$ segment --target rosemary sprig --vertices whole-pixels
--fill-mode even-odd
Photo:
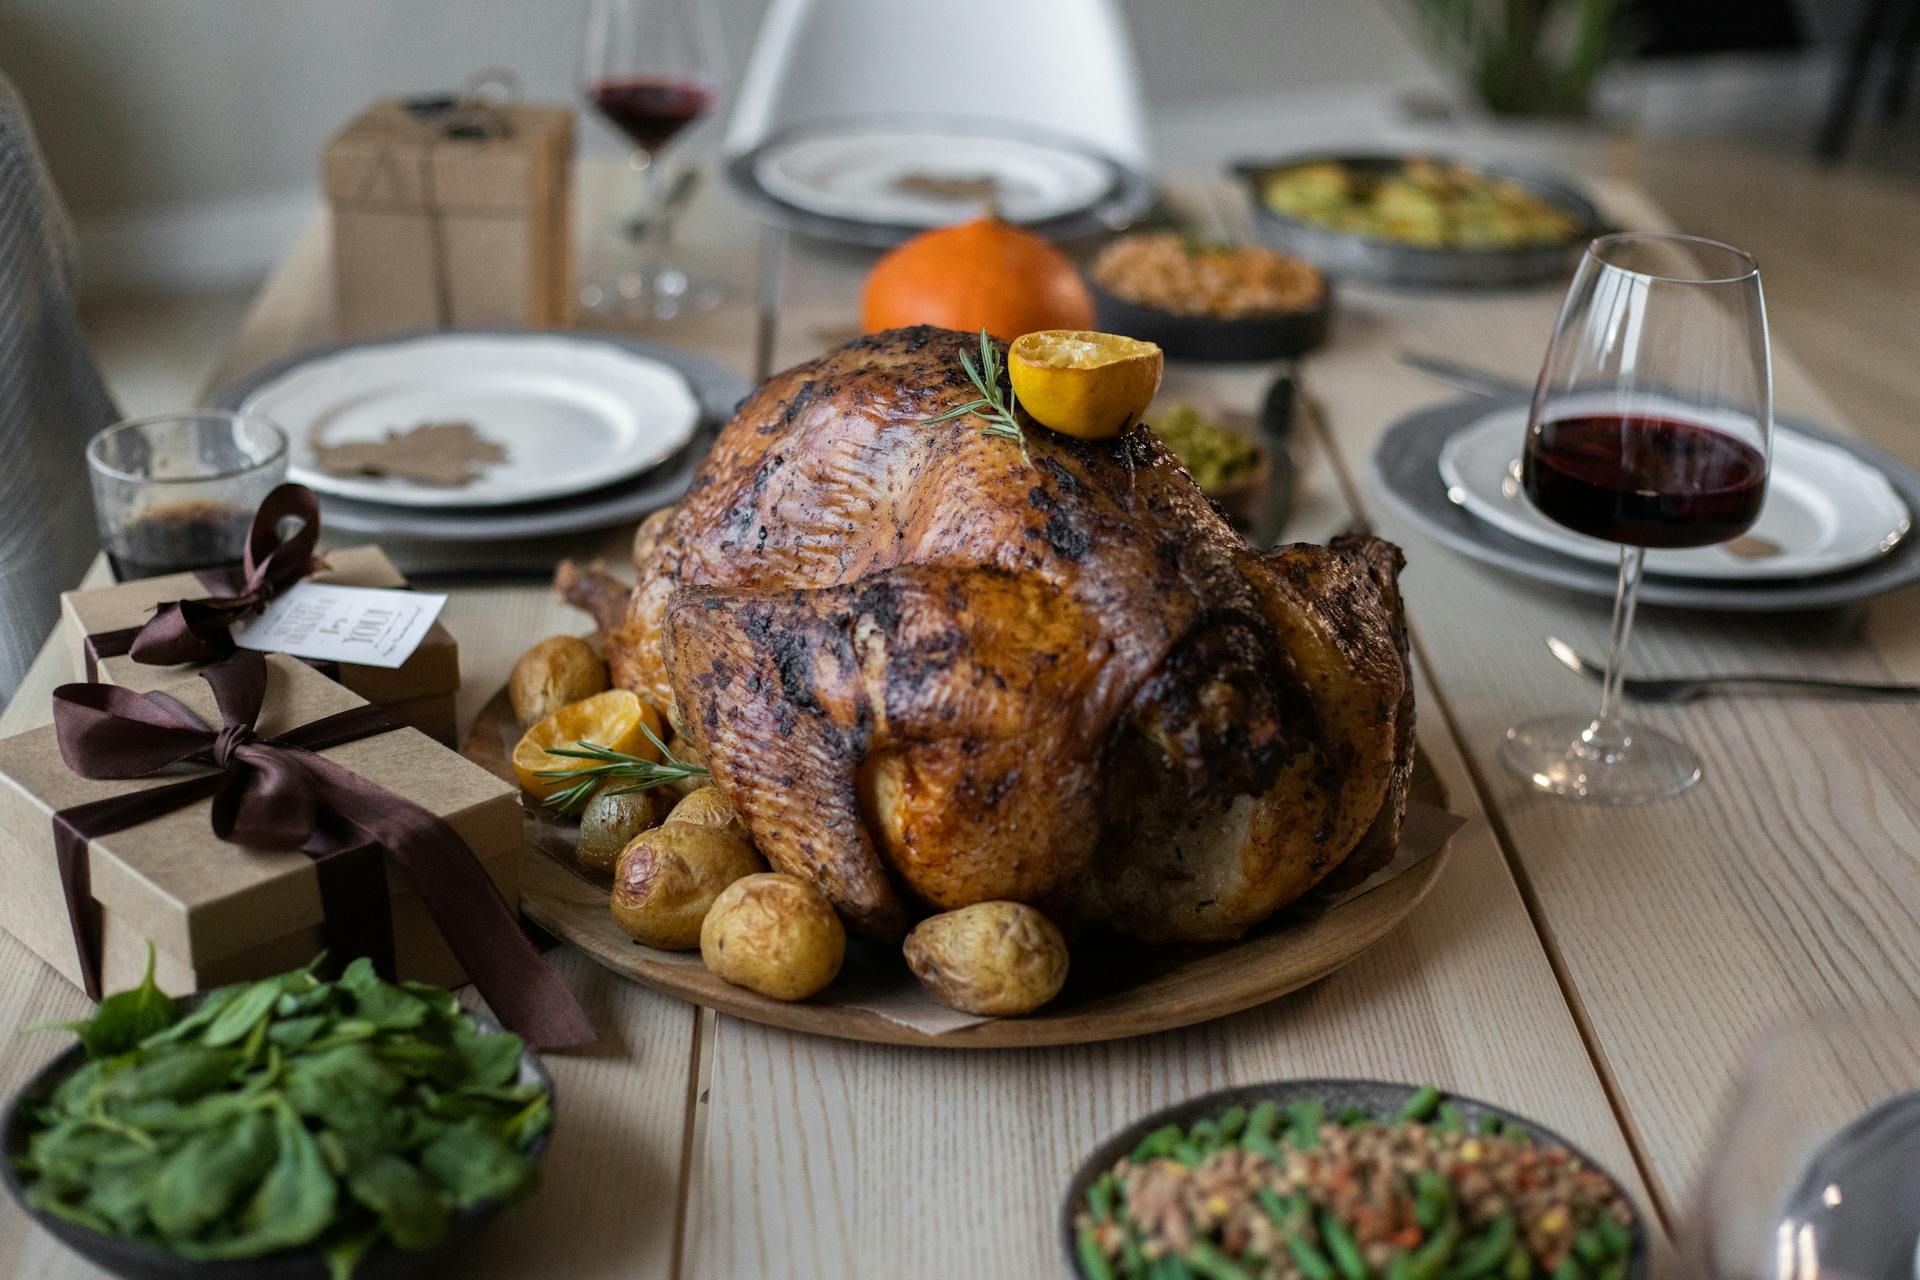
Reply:
[[[999,356],[983,326],[980,335],[980,359],[978,365],[964,351],[960,358],[969,379],[979,393],[979,398],[924,420],[922,425],[931,425],[970,415],[979,415],[986,423],[982,434],[1017,441],[1025,461],[1031,462],[1024,433],[1016,416],[1017,402],[1010,391],[1003,392],[1000,387],[1002,368]]]
[[[536,771],[538,777],[578,779],[574,784],[548,797],[544,803],[565,814],[577,813],[607,782],[622,781],[633,783],[608,793],[616,795],[642,791],[690,778],[709,776],[708,768],[679,758],[643,723],[642,732],[661,753],[662,761],[652,761],[582,740],[577,741],[574,748],[548,748],[549,755],[597,762],[593,765],[574,768]]]

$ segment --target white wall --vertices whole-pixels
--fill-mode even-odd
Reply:
[[[475,69],[500,64],[516,70],[535,99],[570,101],[584,0],[0,0],[0,66],[26,98],[55,176],[81,227],[88,277],[99,284],[241,283],[272,261],[317,195],[317,156],[326,137],[374,96],[453,87]],[[1382,0],[1125,0],[1151,102],[1162,109],[1197,100],[1421,78],[1424,65]],[[710,0],[717,10],[734,74],[743,64],[765,0]],[[957,21],[967,21],[967,0],[900,0],[948,7]],[[616,145],[604,128],[588,126],[584,145],[610,149]],[[691,141],[711,147],[721,128],[709,122]]]

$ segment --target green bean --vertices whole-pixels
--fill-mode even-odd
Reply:
[[[1502,1129],[1502,1120],[1497,1116],[1492,1114],[1482,1115],[1476,1126],[1476,1131],[1483,1136],[1500,1136]]]
[[[1405,1250],[1395,1250],[1390,1256],[1386,1272],[1385,1280],[1409,1280],[1411,1259],[1410,1254]]]
[[[1445,1272],[1445,1280],[1476,1280],[1491,1273],[1505,1261],[1513,1245],[1516,1232],[1516,1225],[1512,1215],[1502,1214],[1462,1250],[1458,1258]]]
[[[1630,1251],[1632,1243],[1631,1234],[1628,1229],[1609,1213],[1603,1212],[1599,1218],[1596,1229],[1611,1256],[1623,1257]]]
[[[1533,1263],[1531,1255],[1523,1242],[1516,1241],[1511,1248],[1504,1262],[1503,1280],[1530,1280],[1533,1270]]]
[[[1255,1189],[1255,1199],[1267,1216],[1276,1224],[1284,1228],[1288,1225],[1290,1213],[1288,1204],[1269,1187],[1262,1186]]]
[[[1573,1250],[1582,1262],[1595,1267],[1606,1259],[1608,1250],[1597,1230],[1586,1230],[1576,1233],[1573,1242]]]
[[[1167,1280],[1194,1280],[1195,1273],[1185,1260],[1178,1255],[1168,1254],[1162,1258],[1166,1265],[1165,1274]]]
[[[1295,1148],[1305,1151],[1318,1149],[1319,1143],[1319,1131],[1324,1111],[1323,1105],[1318,1099],[1301,1099],[1290,1103],[1287,1108],[1290,1119],[1288,1140]]]
[[[1321,1216],[1321,1230],[1323,1243],[1344,1280],[1371,1280],[1371,1273],[1352,1234],[1332,1211],[1324,1211]]]
[[[1374,1118],[1371,1112],[1365,1108],[1355,1105],[1349,1105],[1340,1109],[1336,1116],[1336,1122],[1343,1127],[1353,1127],[1371,1122]]]
[[[1185,1256],[1185,1260],[1199,1275],[1211,1280],[1252,1280],[1248,1272],[1207,1240],[1196,1240]]]
[[[1431,1170],[1421,1170],[1416,1176],[1416,1222],[1425,1231],[1434,1230],[1446,1216],[1452,1203],[1452,1192],[1450,1186],[1442,1176]]]
[[[1241,1150],[1262,1156],[1275,1165],[1283,1165],[1285,1160],[1284,1154],[1270,1138],[1250,1131],[1241,1138]]]
[[[1431,1115],[1440,1103],[1441,1097],[1438,1087],[1428,1084],[1420,1087],[1414,1094],[1409,1097],[1396,1114],[1396,1120],[1403,1123],[1408,1122],[1423,1121]]]
[[[1271,1140],[1276,1132],[1279,1115],[1278,1104],[1271,1100],[1263,1100],[1255,1105],[1249,1112],[1242,1140],[1243,1147],[1248,1140],[1257,1137]]]
[[[1129,1278],[1144,1276],[1146,1269],[1146,1265],[1137,1237],[1130,1229],[1122,1244],[1121,1259],[1121,1271]]]
[[[1104,1174],[1089,1187],[1086,1196],[1090,1214],[1095,1223],[1104,1223],[1111,1217],[1113,1206],[1113,1182],[1111,1174]]]
[[[1462,1115],[1451,1103],[1441,1102],[1437,1109],[1437,1127],[1446,1132],[1453,1133],[1463,1133],[1466,1127]]]
[[[1188,1141],[1198,1149],[1208,1152],[1219,1145],[1220,1133],[1218,1126],[1212,1119],[1202,1119],[1194,1124],[1188,1132]]]
[[[1114,1280],[1114,1272],[1109,1262],[1100,1249],[1095,1234],[1090,1226],[1083,1226],[1079,1229],[1077,1250],[1081,1270],[1086,1280]]]
[[[1218,1126],[1222,1139],[1229,1142],[1236,1140],[1244,1129],[1248,1113],[1243,1106],[1235,1105],[1227,1109],[1219,1119]]]
[[[1172,1150],[1172,1157],[1181,1163],[1191,1167],[1197,1166],[1205,1160],[1205,1153],[1189,1141],[1183,1138],[1175,1143]]]
[[[1327,1257],[1300,1232],[1295,1231],[1287,1233],[1286,1244],[1296,1264],[1308,1280],[1339,1280],[1337,1272]]]
[[[1578,1259],[1570,1253],[1552,1272],[1552,1280],[1584,1280],[1585,1273]]]
[[[1628,1262],[1626,1258],[1615,1258],[1607,1261],[1600,1266],[1597,1272],[1598,1280],[1625,1280]]]
[[[1145,1137],[1133,1152],[1132,1159],[1136,1164],[1143,1164],[1153,1159],[1171,1155],[1173,1144],[1184,1137],[1184,1133],[1179,1126],[1170,1124],[1154,1131]]]
[[[1410,1263],[1410,1280],[1438,1280],[1459,1244],[1462,1228],[1458,1214],[1450,1210],[1437,1232],[1415,1250]]]

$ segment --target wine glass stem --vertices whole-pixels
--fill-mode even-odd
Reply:
[[[1618,715],[1618,704],[1645,556],[1644,548],[1622,544],[1620,555],[1620,567],[1615,596],[1599,712],[1583,737],[1583,744],[1595,754],[1610,755],[1622,750],[1629,744]]]
[[[657,155],[643,149],[635,149],[630,166],[635,170],[638,201],[635,212],[627,227],[634,269],[644,278],[651,279],[657,268],[659,255],[662,189],[658,176],[659,164]]]

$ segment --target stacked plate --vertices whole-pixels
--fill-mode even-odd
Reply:
[[[1649,604],[1732,611],[1768,611],[1832,607],[1861,600],[1920,580],[1920,553],[1910,537],[1912,512],[1920,507],[1920,474],[1879,451],[1800,419],[1778,415],[1768,491],[1762,514],[1750,532],[1724,546],[1648,551],[1641,600]],[[1526,397],[1464,399],[1422,411],[1399,421],[1382,436],[1373,456],[1376,485],[1385,503],[1436,539],[1468,557],[1519,575],[1600,596],[1612,596],[1618,567],[1619,546],[1570,531],[1533,508],[1520,482],[1520,454],[1530,405]]]
[[[877,248],[890,247],[925,229],[968,220],[991,208],[1002,218],[1054,239],[1069,239],[1116,230],[1137,220],[1152,203],[1152,188],[1144,176],[1070,138],[1007,122],[946,116],[908,116],[892,118],[813,121],[780,133],[726,163],[726,180],[752,209],[771,224],[817,239]]]
[[[464,549],[567,535],[633,522],[678,499],[716,429],[751,388],[745,379],[712,363],[657,344],[603,334],[491,331],[428,334],[313,349],[267,366],[214,394],[211,405],[259,414],[283,428],[290,442],[289,476],[319,492],[327,530]],[[460,484],[432,484],[388,475],[348,474],[322,468],[317,449],[378,440],[428,424],[462,423],[500,456]]]

